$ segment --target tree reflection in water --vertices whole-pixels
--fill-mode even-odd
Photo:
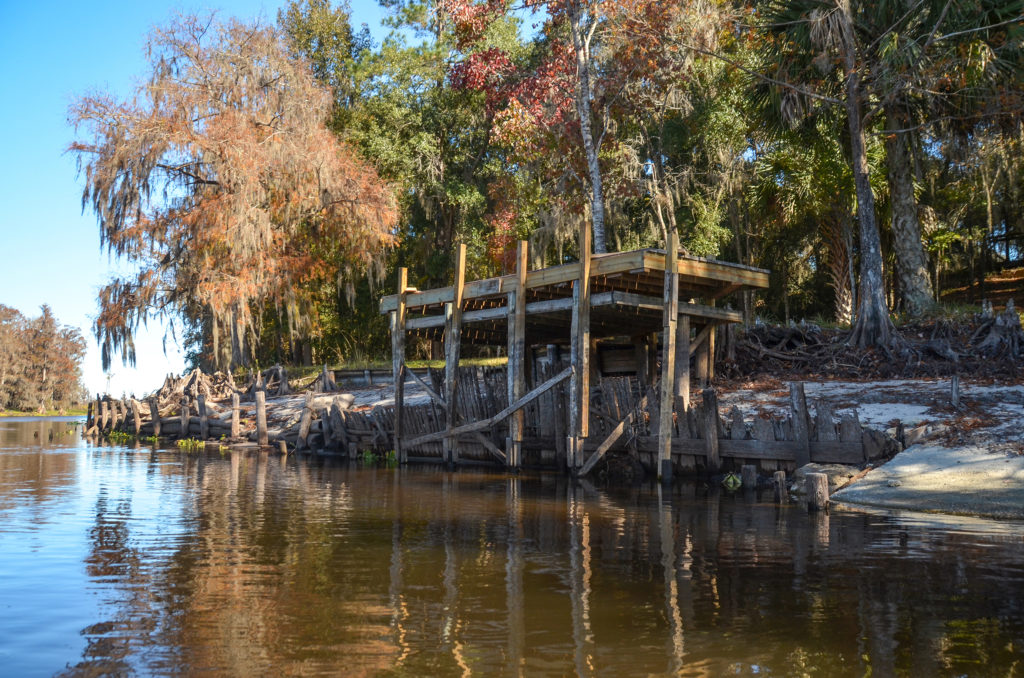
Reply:
[[[1024,660],[1024,525],[953,520],[948,524],[843,511],[817,516],[771,504],[771,495],[736,494],[690,485],[664,490],[654,485],[605,490],[559,477],[418,468],[386,469],[275,455],[203,454],[93,447],[83,451],[89,474],[51,466],[64,490],[93,497],[86,552],[80,556],[90,582],[85,594],[101,598],[100,617],[84,617],[78,627],[87,643],[68,674],[117,673],[488,675],[888,675],[1004,674]],[[3,490],[0,484],[3,512],[32,511],[30,495]],[[22,466],[0,456],[0,464],[26,486],[40,485]]]

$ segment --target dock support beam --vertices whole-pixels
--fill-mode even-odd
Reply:
[[[451,468],[458,462],[457,438],[450,433],[456,426],[456,397],[461,340],[462,312],[465,278],[466,256],[466,244],[460,243],[456,250],[452,303],[445,307],[445,330],[444,334],[445,354],[445,378],[444,387],[445,423],[448,434],[443,441],[443,456],[445,463]]]
[[[659,407],[659,462],[658,475],[662,482],[672,482],[672,466],[671,449],[673,425],[673,407],[676,395],[674,387],[678,314],[679,279],[678,274],[678,230],[671,228],[668,234],[665,257],[662,364]]]
[[[396,458],[401,465],[407,462],[407,455],[402,443],[403,428],[405,348],[406,298],[406,292],[408,285],[408,269],[401,266],[398,270],[397,289],[398,301],[396,310],[391,312],[390,317],[392,348],[392,365],[395,393],[394,440]]]
[[[676,330],[675,387],[675,408],[677,413],[682,414],[689,410],[690,402],[690,316],[684,315],[679,317]]]
[[[526,349],[525,344],[526,314],[526,281],[528,265],[528,241],[519,241],[516,256],[516,291],[508,293],[507,344],[508,365],[507,370],[507,394],[509,403],[515,402],[524,395],[526,383],[525,376]],[[522,462],[522,445],[525,420],[525,412],[521,409],[511,415],[509,421],[509,438],[507,442],[506,456],[508,468],[518,470]]]
[[[590,280],[591,258],[591,233],[589,223],[582,219],[579,234],[579,273],[573,288],[573,312],[571,330],[571,344],[570,361],[573,368],[570,391],[570,414],[567,456],[567,466],[574,475],[583,464],[583,443],[589,432],[590,360]]]

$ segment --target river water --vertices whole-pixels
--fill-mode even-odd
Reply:
[[[728,493],[699,485],[681,485],[662,493],[655,484],[606,490],[553,475],[512,477],[483,470],[391,469],[270,454],[196,453],[84,442],[77,422],[0,420],[0,673],[6,676],[65,675],[501,675],[1020,676],[1024,670],[1024,524],[836,510],[824,516],[772,505],[770,493]]]

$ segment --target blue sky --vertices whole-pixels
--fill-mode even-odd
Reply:
[[[83,373],[90,392],[147,393],[158,387],[165,374],[183,370],[181,351],[168,337],[166,357],[163,349],[164,329],[152,324],[137,337],[138,368],[123,367],[118,358],[108,376],[101,371],[99,353],[89,327],[97,312],[96,292],[124,263],[110,260],[100,249],[98,228],[92,212],[81,213],[82,185],[76,174],[74,158],[63,151],[75,136],[66,119],[68,106],[76,96],[102,90],[126,99],[133,86],[145,78],[144,41],[149,28],[164,22],[175,13],[217,9],[223,16],[262,17],[272,23],[284,1],[211,0],[210,4],[160,1],[31,3],[20,0],[0,0],[0,129],[3,135],[0,166],[0,304],[15,307],[28,316],[38,316],[40,304],[49,304],[62,323],[79,327],[88,340],[89,350]],[[367,23],[379,42],[382,11],[372,0],[352,1],[353,24]]]

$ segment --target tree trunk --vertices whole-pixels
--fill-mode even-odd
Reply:
[[[570,22],[577,67],[576,109],[580,119],[582,139],[587,162],[590,183],[592,226],[594,252],[603,253],[607,252],[606,243],[602,181],[598,159],[598,149],[593,136],[590,101],[591,93],[589,78],[589,37],[584,36],[583,13],[578,0],[571,0],[568,4],[570,13]]]
[[[933,307],[933,292],[927,270],[927,256],[923,245],[914,190],[913,174],[906,132],[896,132],[901,123],[891,108],[886,111],[887,132],[885,140],[888,176],[892,209],[892,228],[898,281],[904,310],[912,317],[920,317]]]
[[[853,52],[852,19],[846,14],[849,34],[847,45],[843,50],[846,74],[846,90],[845,105],[851,142],[851,151],[857,198],[857,213],[859,228],[860,254],[860,278],[857,320],[849,340],[851,344],[860,347],[889,344],[892,339],[893,326],[891,322],[885,297],[880,236],[877,224],[872,190],[870,184],[864,132],[862,124],[860,94],[860,84]]]

